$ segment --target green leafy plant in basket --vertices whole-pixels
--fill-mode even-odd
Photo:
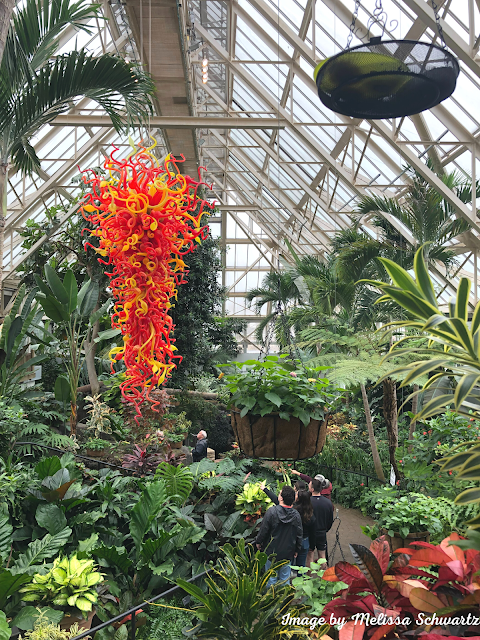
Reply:
[[[61,607],[78,609],[84,614],[92,611],[93,605],[98,601],[98,595],[95,587],[104,580],[103,575],[97,571],[93,559],[78,559],[76,554],[68,558],[56,558],[51,570],[44,575],[35,574],[31,582],[20,590],[23,600],[27,602],[50,603]]]
[[[244,517],[245,521],[252,524],[260,517],[264,514],[267,509],[273,504],[272,501],[261,488],[261,482],[255,483],[246,483],[243,488],[242,492],[237,495],[235,503],[236,509],[239,510]]]
[[[305,426],[312,420],[324,420],[335,397],[328,380],[319,376],[320,372],[330,368],[321,366],[305,370],[298,361],[287,360],[288,355],[266,356],[265,361],[249,360],[243,363],[236,361],[224,366],[235,366],[238,370],[226,376],[227,385],[232,395],[228,406],[239,408],[241,418],[248,413],[263,416],[272,413],[278,413],[281,418],[289,421],[291,417],[299,418]]]

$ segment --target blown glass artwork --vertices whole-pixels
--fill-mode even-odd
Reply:
[[[95,226],[89,233],[99,238],[99,247],[86,243],[102,256],[98,261],[114,267],[108,275],[115,303],[111,328],[120,329],[124,345],[112,348],[109,354],[112,365],[123,358],[126,368],[126,379],[120,384],[122,396],[136,407],[137,418],[141,415],[140,406],[145,399],[151,402],[154,410],[156,403],[150,396],[151,391],[162,384],[182,357],[177,354],[172,335],[174,327],[169,311],[177,294],[178,286],[186,282],[187,266],[183,258],[208,236],[208,227],[200,224],[206,203],[197,196],[198,187],[203,183],[181,174],[178,159],[169,154],[162,166],[149,148],[139,147],[127,158],[118,160],[114,156],[118,148],[106,159],[104,166],[110,178],[84,175],[83,180],[90,188],[91,192],[83,209],[83,216]]]

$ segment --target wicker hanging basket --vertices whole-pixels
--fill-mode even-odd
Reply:
[[[231,411],[231,420],[234,433],[241,450],[248,456],[254,458],[274,460],[299,460],[309,458],[321,452],[325,443],[327,430],[328,414],[323,421],[313,420],[306,426],[297,418],[293,417],[289,420],[281,419],[278,414],[268,414],[263,417],[247,413],[244,417],[240,417],[240,412],[237,408]]]

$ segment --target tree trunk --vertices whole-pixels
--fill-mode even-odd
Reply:
[[[98,320],[93,326],[89,338],[85,340],[84,348],[85,350],[85,358],[91,391],[92,396],[98,395],[100,391],[100,384],[96,370],[95,359],[97,343],[93,340],[98,336],[100,321]]]
[[[419,388],[416,384],[413,386],[413,390],[416,395],[412,399],[412,412],[415,416],[418,412],[418,392]],[[413,435],[415,431],[416,426],[416,422],[413,418],[409,428],[409,433],[408,437],[409,441],[413,440]],[[412,453],[413,451],[413,445],[410,445],[407,452]]]
[[[365,385],[360,385],[364,407],[369,440],[372,452],[373,460],[376,473],[379,480],[385,481],[385,478],[378,450],[374,433],[372,419],[367,395]]]
[[[398,431],[397,408],[396,383],[390,378],[386,378],[383,382],[383,414],[386,425],[388,438],[389,454],[390,462],[394,470],[397,481],[400,477],[400,473],[397,466],[395,455],[396,450],[398,447]]]
[[[0,0],[0,64],[3,57],[4,50],[6,42],[8,31],[10,27],[10,23],[12,15],[16,2],[13,0]]]
[[[77,405],[76,401],[70,403],[71,408],[70,423],[70,436],[75,436],[76,434],[77,418]]]
[[[0,163],[0,317],[4,316],[3,276],[4,243],[6,218],[7,214],[7,187],[8,167],[8,163]],[[0,59],[3,54],[4,42],[3,40],[3,46],[1,40],[2,34],[2,11],[5,3],[1,0],[0,1]]]

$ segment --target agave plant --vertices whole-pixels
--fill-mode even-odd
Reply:
[[[56,558],[51,570],[46,575],[35,574],[31,582],[20,590],[23,600],[29,602],[52,603],[59,606],[77,608],[84,614],[91,611],[98,598],[95,587],[103,581],[103,575],[95,569],[94,561],[89,559],[78,559],[76,554],[68,558]]]

